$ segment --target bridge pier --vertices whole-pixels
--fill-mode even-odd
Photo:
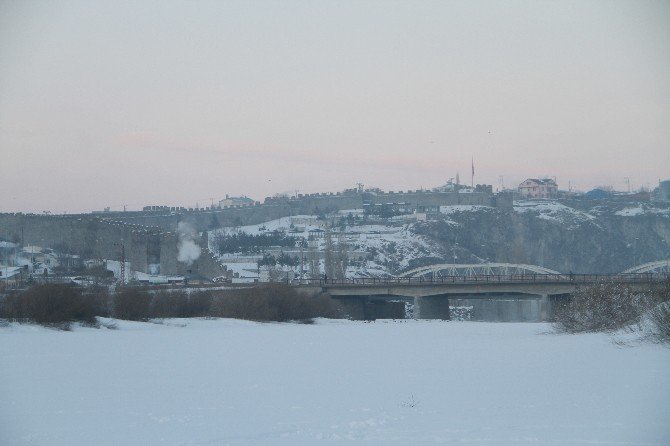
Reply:
[[[544,322],[548,321],[550,319],[551,311],[551,303],[548,295],[545,294],[540,296],[539,303],[539,321]]]
[[[449,298],[446,296],[427,296],[423,297],[415,297],[415,319],[435,319],[448,320],[450,319]]]

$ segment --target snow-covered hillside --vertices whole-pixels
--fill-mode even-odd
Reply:
[[[514,203],[514,211],[517,213],[529,213],[534,215],[538,218],[559,224],[571,228],[576,227],[585,222],[592,221],[596,219],[595,215],[578,210],[555,201],[543,200],[529,200],[525,201],[518,201]]]
[[[79,328],[67,333],[34,326],[10,324],[0,328],[0,445],[194,445],[377,444],[572,445],[577,444],[670,445],[670,349],[658,345],[634,342],[632,335],[555,335],[547,324],[508,324],[416,321],[363,323],[319,320],[316,325],[265,324],[228,320],[164,320],[163,324],[116,321],[118,330]]]
[[[413,230],[415,223],[406,223],[390,220],[385,224],[369,224],[362,222],[329,229],[332,242],[335,248],[341,243],[346,244],[353,264],[347,270],[348,277],[359,277],[388,275],[409,267],[412,261],[421,258],[439,256],[437,250],[427,239],[414,233]],[[241,233],[256,235],[277,231],[306,241],[311,240],[311,246],[319,252],[325,252],[327,241],[323,234],[329,223],[317,219],[317,216],[304,215],[300,216],[286,217],[255,225],[217,229],[209,232],[210,249],[215,253],[217,236]],[[219,257],[221,261],[234,271],[237,263],[241,263],[246,256],[241,254],[237,255],[226,254]],[[349,211],[341,211],[340,215],[351,213],[360,214],[359,209]],[[321,272],[324,273],[323,260],[321,264]]]
[[[333,245],[346,244],[349,255],[348,277],[395,275],[417,266],[438,263],[474,263],[497,262],[533,264],[564,272],[599,273],[617,273],[641,263],[670,258],[670,207],[649,203],[588,202],[563,200],[524,200],[515,202],[511,211],[484,206],[457,205],[440,207],[438,212],[386,218],[366,219],[362,210],[347,210],[320,218],[314,215],[302,215],[282,218],[257,225],[218,229],[209,233],[210,248],[217,253],[216,240],[218,235],[241,233],[255,235],[277,231],[298,239],[311,240],[309,247],[323,254],[326,246],[325,230],[329,231]],[[227,254],[220,259],[232,269],[243,269],[238,263],[254,264],[261,256],[247,258],[243,255]],[[303,245],[303,251],[296,247],[289,254],[293,256],[303,255],[307,248]],[[323,255],[319,263],[324,274]],[[284,246],[281,251],[291,251]]]

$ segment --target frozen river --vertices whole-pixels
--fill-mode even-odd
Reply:
[[[373,444],[386,444],[577,445],[581,444],[670,445],[670,348],[635,341],[632,334],[554,334],[549,324],[418,321],[378,321],[373,323],[320,320],[315,325],[267,324],[229,320],[170,320],[161,324],[118,321],[116,330],[77,327],[70,333],[14,323],[0,328],[0,445],[182,445]]]

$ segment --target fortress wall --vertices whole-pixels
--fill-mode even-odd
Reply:
[[[178,271],[178,236],[174,233],[163,233],[160,238],[160,273],[168,275],[174,274],[176,275]]]
[[[361,194],[332,195],[320,194],[314,194],[292,199],[289,202],[295,214],[314,214],[333,211],[349,209],[361,209],[363,202]]]
[[[0,238],[29,245],[34,245],[91,258],[119,259],[123,242],[128,262],[132,262],[132,269],[150,273],[152,264],[159,264],[161,274],[184,274],[188,268],[177,261],[178,247],[177,225],[182,221],[190,223],[196,231],[201,232],[224,226],[236,226],[256,224],[291,215],[312,214],[319,212],[361,208],[364,200],[374,203],[403,202],[417,206],[436,206],[452,204],[496,205],[490,194],[482,193],[463,194],[416,191],[417,192],[373,194],[368,193],[314,194],[290,198],[266,198],[266,204],[209,211],[189,211],[177,213],[142,212],[113,213],[109,219],[100,214],[87,214],[56,216],[28,214],[0,214]],[[204,253],[191,269],[196,273],[209,277],[224,275],[223,267],[212,257]]]
[[[269,205],[258,205],[217,210],[195,211],[190,211],[172,214],[150,213],[130,213],[126,216],[115,216],[114,221],[122,222],[128,224],[136,224],[140,226],[152,226],[165,231],[176,231],[180,222],[187,222],[198,232],[206,231],[224,226],[239,226],[256,224],[291,215],[293,209],[286,202]]]
[[[185,264],[177,261],[178,247],[178,235],[173,232],[160,232],[155,228],[150,228],[118,222],[105,221],[95,217],[73,216],[50,216],[15,214],[0,214],[0,237],[8,240],[23,241],[23,245],[33,245],[79,255],[85,258],[100,258],[118,260],[121,255],[121,243],[125,249],[126,261],[130,262],[132,270],[151,273],[150,265],[159,264],[161,274],[184,274],[189,269],[208,278],[226,275],[226,269],[204,248],[200,259],[195,262],[191,268],[187,268]],[[257,215],[250,214],[247,218],[261,218]]]
[[[511,200],[483,192],[465,193],[421,191],[399,193],[379,193],[312,194],[295,197],[286,197],[266,198],[263,204],[241,207],[235,207],[217,210],[204,210],[180,212],[131,212],[109,214],[114,221],[160,228],[164,231],[176,231],[179,222],[187,222],[198,232],[206,231],[224,226],[240,226],[256,224],[291,215],[312,214],[341,210],[362,208],[364,202],[374,204],[397,203],[405,203],[416,206],[471,205],[492,206],[511,209]],[[108,217],[97,214],[103,219]]]
[[[491,194],[481,192],[467,193],[445,192],[421,191],[415,192],[405,192],[377,194],[366,194],[365,201],[371,204],[402,203],[417,206],[429,206],[433,207],[451,205],[478,205],[489,206],[493,205]]]
[[[83,237],[87,229],[87,221],[81,218],[62,216],[47,216],[16,214],[0,214],[0,237],[26,245],[35,245],[53,248],[55,246],[67,247],[69,251],[77,253],[84,249],[86,241],[90,242],[90,237]]]
[[[157,260],[160,256],[159,238],[155,229],[104,221],[94,217],[74,216],[48,216],[17,214],[0,214],[0,237],[21,242],[25,245],[35,245],[88,258],[120,259],[122,242],[125,248],[127,261],[132,262],[132,268],[147,273],[150,260]]]

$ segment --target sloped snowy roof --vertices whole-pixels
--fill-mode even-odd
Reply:
[[[18,267],[0,266],[0,280],[14,277],[20,275],[22,268],[23,267]]]

